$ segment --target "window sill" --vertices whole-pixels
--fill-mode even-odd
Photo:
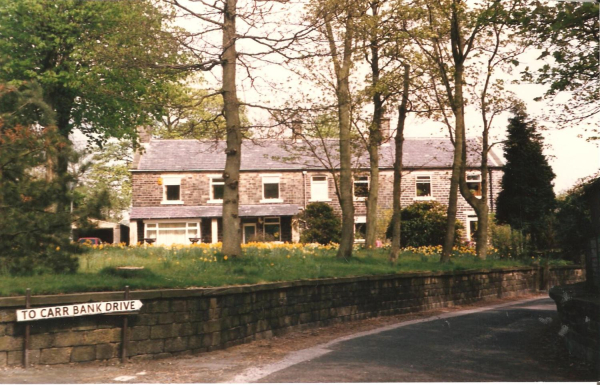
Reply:
[[[313,199],[309,200],[309,202],[330,202],[333,200],[331,199]]]
[[[421,197],[414,197],[413,200],[418,201],[432,201],[437,200],[434,197],[430,196],[425,196]]]
[[[207,204],[222,204],[224,200],[220,199],[213,200],[212,199],[207,201]]]
[[[168,204],[166,205],[175,204],[184,204],[184,202],[180,200],[176,201],[162,201],[161,204]]]
[[[284,202],[283,199],[264,199],[260,200],[260,203],[282,203]]]
[[[369,198],[365,197],[354,197],[354,199],[352,200],[357,201],[365,201]]]

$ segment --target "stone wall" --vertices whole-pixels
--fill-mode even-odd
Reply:
[[[544,269],[534,268],[519,268],[448,273],[424,273],[330,279],[321,279],[232,287],[199,289],[131,291],[129,299],[140,299],[144,305],[138,314],[128,316],[128,341],[127,356],[134,360],[210,351],[286,333],[290,331],[371,317],[411,312],[473,302],[488,298],[508,297],[538,291],[542,282],[548,281],[563,284],[581,281],[584,273],[579,267],[563,267],[550,270],[548,279],[542,277]],[[119,361],[121,356],[123,315],[97,315],[30,322],[30,334],[29,363],[36,365],[45,365],[97,361]],[[22,364],[25,322],[16,323],[16,310],[24,308],[25,297],[0,298],[0,367]],[[33,296],[31,300],[32,308],[91,302],[123,300],[124,292],[64,295]]]

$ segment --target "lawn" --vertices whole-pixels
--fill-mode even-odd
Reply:
[[[175,246],[166,248],[153,246],[111,246],[87,247],[79,257],[80,269],[75,275],[53,275],[49,274],[26,277],[14,277],[6,274],[0,275],[0,296],[24,295],[26,288],[31,288],[33,295],[99,291],[122,290],[126,284],[132,289],[211,287],[318,278],[385,274],[421,271],[444,271],[526,266],[539,261],[535,259],[520,260],[504,259],[494,252],[484,261],[477,259],[472,249],[462,247],[455,250],[451,264],[439,264],[440,247],[405,248],[398,262],[394,266],[388,261],[389,250],[385,248],[368,251],[358,248],[351,260],[338,260],[335,256],[337,246],[255,243],[243,246],[244,254],[242,258],[233,259],[221,253],[219,244],[211,245]],[[131,271],[115,269],[122,266],[145,267],[141,270]],[[563,261],[553,261],[554,264],[567,264]]]

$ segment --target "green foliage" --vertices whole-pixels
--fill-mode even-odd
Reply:
[[[494,248],[497,249],[497,253],[503,258],[522,258],[528,255],[530,246],[528,237],[524,235],[521,231],[512,229],[511,226],[506,224],[502,225],[496,223],[492,220],[490,223],[490,227],[491,243]]]
[[[536,131],[536,126],[534,122],[527,119],[527,115],[523,112],[518,112],[509,120],[508,135],[504,152],[506,163],[503,168],[502,189],[497,197],[496,218],[500,224],[509,224],[512,229],[518,230],[531,237],[532,247],[542,250],[549,248],[547,232],[555,204],[555,196],[552,182],[555,176],[542,151],[543,147],[542,137]]]
[[[65,145],[64,140],[51,125],[43,129],[40,124],[49,122],[48,110],[41,99],[39,88],[33,85],[24,85],[22,91],[0,84],[0,251],[0,271],[8,271],[14,274],[37,274],[50,271],[64,273],[74,272],[77,268],[77,259],[72,257],[73,250],[69,243],[70,215],[67,211],[57,212],[55,208],[60,200],[61,185],[67,181],[56,178],[47,178],[52,170],[52,163],[48,163],[57,149]]]
[[[432,246],[442,245],[445,237],[447,216],[447,207],[437,201],[427,201],[423,202],[416,202],[403,209],[401,213],[401,247],[409,247]],[[457,219],[455,230],[455,244],[460,244],[461,237],[463,226]],[[391,239],[392,233],[392,223],[390,222],[386,236]]]
[[[306,225],[306,229],[302,232],[301,239],[301,243],[321,243],[319,244],[339,243],[341,235],[341,223],[339,217],[335,215],[334,211],[328,204],[321,202],[315,202],[306,206],[303,216]]]
[[[122,220],[122,213],[131,206],[132,186],[130,168],[132,160],[132,145],[130,141],[123,140],[116,142],[109,142],[101,147],[93,147],[89,151],[92,155],[90,159],[82,161],[80,168],[79,183],[75,190],[75,206],[97,207],[95,218],[105,218],[109,220],[118,221]]]
[[[590,240],[594,234],[589,203],[585,196],[586,186],[598,179],[597,177],[589,180],[586,179],[582,180],[575,186],[557,199],[556,221],[555,225],[556,229],[557,245],[561,250],[563,258],[578,262],[583,256]]]
[[[168,88],[168,98],[169,102],[166,108],[166,113],[158,123],[153,131],[153,135],[166,139],[224,139],[226,133],[223,112],[223,103],[221,95],[208,95],[206,90],[199,88],[200,84],[194,84],[193,79],[188,79],[192,86],[175,84]]]
[[[97,274],[104,275],[113,277],[128,278],[136,278],[151,279],[156,278],[156,274],[147,268],[135,269],[122,269],[115,266],[108,266],[101,269]]]
[[[536,0],[528,3],[521,11],[516,13],[514,23],[523,37],[523,44],[541,49],[542,53],[539,59],[543,59],[546,63],[534,73],[527,67],[523,73],[526,80],[549,85],[546,96],[553,96],[564,91],[573,91],[566,113],[568,121],[579,118],[584,118],[600,112],[597,101],[600,97],[599,76],[598,68],[599,52],[598,38],[599,6],[598,2],[551,2]]]
[[[389,250],[385,248],[370,250],[358,249],[348,261],[336,258],[336,247],[332,246],[254,244],[243,246],[243,258],[226,258],[219,246],[202,244],[188,247],[132,247],[116,246],[88,248],[80,257],[81,266],[78,272],[72,275],[46,274],[36,277],[16,277],[0,272],[0,296],[22,295],[28,286],[37,295],[42,294],[121,290],[127,284],[133,290],[167,288],[212,287],[320,278],[376,275],[423,271],[459,271],[469,269],[487,269],[528,265],[527,261],[490,258],[484,261],[477,259],[472,249],[460,248],[453,253],[452,263],[439,264],[439,248],[406,249],[402,251],[400,265],[389,264]],[[144,266],[143,270],[134,273],[117,270],[121,266]]]
[[[165,28],[168,24],[168,10],[158,8],[150,1],[6,0],[0,0],[0,81],[19,85],[23,82],[37,82],[43,89],[44,101],[54,112],[59,133],[66,138],[73,128],[79,128],[93,140],[100,142],[110,137],[135,137],[135,127],[145,123],[162,114],[161,98],[169,84],[178,78],[178,73],[163,69],[183,60],[179,52],[179,42]]]

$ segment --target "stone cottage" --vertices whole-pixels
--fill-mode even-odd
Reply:
[[[225,163],[224,141],[166,140],[148,138],[143,144],[144,152],[135,158],[132,171],[133,191],[130,231],[130,242],[136,243],[144,240],[161,244],[215,243],[222,240],[222,202],[224,187],[222,175]],[[240,182],[240,209],[244,243],[257,239],[285,242],[299,241],[299,227],[295,218],[310,202],[326,202],[340,213],[333,176],[338,167],[337,141],[278,139],[247,140],[243,143]],[[453,146],[447,138],[407,138],[404,143],[404,165],[402,205],[406,206],[416,201],[435,200],[447,205],[453,153]],[[355,237],[359,243],[366,226],[366,200],[369,184],[368,155],[357,149],[353,162],[354,169]],[[394,143],[382,145],[380,152],[380,181],[379,206],[381,210],[390,210],[392,205],[393,162]],[[489,161],[490,207],[493,212],[500,187],[502,160],[491,150]],[[478,170],[477,140],[470,140],[467,179],[473,191],[481,191],[481,176]],[[467,241],[471,239],[477,219],[471,207],[459,196],[458,219],[465,224]]]

